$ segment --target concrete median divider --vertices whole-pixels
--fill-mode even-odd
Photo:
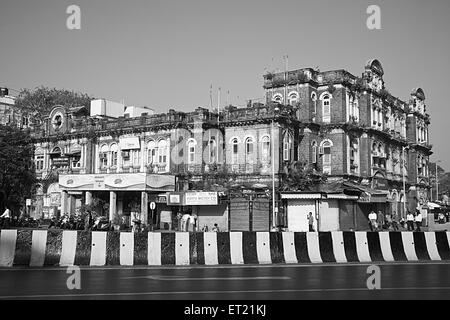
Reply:
[[[143,233],[115,232],[94,232],[59,230],[0,230],[0,267],[25,266],[35,267],[52,266],[97,266],[120,265],[124,266],[143,265],[155,266],[174,265],[184,266],[189,265],[269,264],[324,263],[419,261],[450,261],[450,232],[286,232],[282,233],[260,232],[200,233]]]

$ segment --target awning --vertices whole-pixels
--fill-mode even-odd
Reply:
[[[327,197],[327,199],[331,199],[346,200],[358,200],[359,198],[359,196],[355,196],[343,194],[328,194]]]
[[[282,193],[281,196],[282,199],[300,199],[317,200],[322,198],[322,194],[320,193]]]
[[[344,185],[353,188],[360,190],[361,194],[359,199],[358,202],[365,203],[384,203],[388,202],[388,198],[389,192],[384,190],[381,190],[373,189],[367,186],[359,185],[354,183],[348,182],[344,182]]]

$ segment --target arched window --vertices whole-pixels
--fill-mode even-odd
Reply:
[[[311,144],[311,162],[314,164],[318,163],[317,162],[317,142],[315,141],[314,140]]]
[[[283,95],[278,93],[279,94],[275,94],[272,99],[272,101],[279,103],[283,103]]]
[[[111,156],[111,166],[116,167],[117,167],[118,161],[118,146],[117,144],[113,144],[110,146]]]
[[[151,140],[150,140],[147,145],[147,163],[150,164],[156,164],[157,162],[157,147],[155,141]]]
[[[372,152],[375,156],[376,155],[378,148],[377,143],[375,142],[373,142],[372,147]]]
[[[250,164],[253,163],[254,159],[254,142],[252,138],[250,137],[246,139],[245,144],[245,151],[246,149],[245,155],[246,159],[246,164]]]
[[[355,173],[359,172],[358,171],[359,155],[359,144],[357,139],[356,138],[352,138],[351,140],[350,138],[350,172]]]
[[[238,149],[239,143],[237,138],[235,138],[231,141],[232,151],[232,164],[237,164],[238,162]]]
[[[290,93],[289,94],[288,103],[293,106],[299,101],[299,94],[296,92],[292,92]]]
[[[61,154],[62,152],[60,147],[56,147],[52,150],[51,154],[54,156],[61,156]]]
[[[167,162],[167,144],[166,140],[160,140],[158,143],[158,163],[161,164],[166,164]]]
[[[216,162],[217,146],[216,141],[214,137],[212,137],[209,142],[209,163],[214,163]]]
[[[329,94],[325,94],[322,98],[322,108],[323,122],[328,123],[332,122],[331,121],[331,98]]]
[[[293,146],[292,139],[292,135],[288,132],[287,132],[284,137],[283,140],[283,160],[286,161],[290,161],[292,157],[292,150]]]
[[[261,140],[261,159],[264,164],[270,163],[271,156],[270,141],[270,137],[268,136],[264,136]]]
[[[322,143],[323,153],[323,165],[326,166],[331,166],[331,159],[332,161],[331,152],[332,144],[330,141],[326,141]]]
[[[107,145],[102,145],[100,149],[99,158],[100,164],[100,168],[103,169],[107,167],[108,165],[108,155],[109,149]]]
[[[311,97],[311,98],[313,102],[313,110],[314,114],[317,114],[317,96],[316,92],[312,92]]]
[[[37,148],[35,152],[35,167],[37,171],[40,171],[44,169],[44,154],[43,149],[39,148]]]
[[[188,163],[190,164],[194,164],[195,162],[195,154],[196,142],[194,139],[190,139],[187,144],[188,146]]]

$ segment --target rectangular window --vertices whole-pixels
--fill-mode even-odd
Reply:
[[[39,171],[44,169],[44,156],[36,156],[36,162],[35,160],[36,166],[36,170],[38,170]]]
[[[323,163],[325,165],[331,165],[331,149],[330,147],[326,147],[324,148]]]
[[[129,166],[130,164],[130,151],[126,150],[128,151],[123,151],[122,154],[123,165],[125,166]]]
[[[118,160],[118,153],[114,151],[111,154],[111,162],[112,166],[117,166]]]
[[[190,147],[189,148],[189,159],[188,159],[190,164],[193,164],[195,161],[195,148],[196,147],[192,146]]]
[[[313,146],[312,149],[312,163],[315,164],[317,163],[317,148],[318,148],[317,146]]]
[[[100,163],[100,167],[103,168],[107,166],[107,153],[101,152],[103,153],[100,153],[99,157]]]
[[[133,165],[138,166],[136,165],[140,165],[140,151],[135,150],[133,153]]]

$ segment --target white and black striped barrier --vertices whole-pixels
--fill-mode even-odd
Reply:
[[[98,232],[49,230],[0,230],[0,267],[23,266],[33,267],[83,265],[94,266],[117,265],[206,265],[287,263],[360,262],[450,260],[450,232],[348,232],[290,233],[252,232],[206,233],[154,233]]]

